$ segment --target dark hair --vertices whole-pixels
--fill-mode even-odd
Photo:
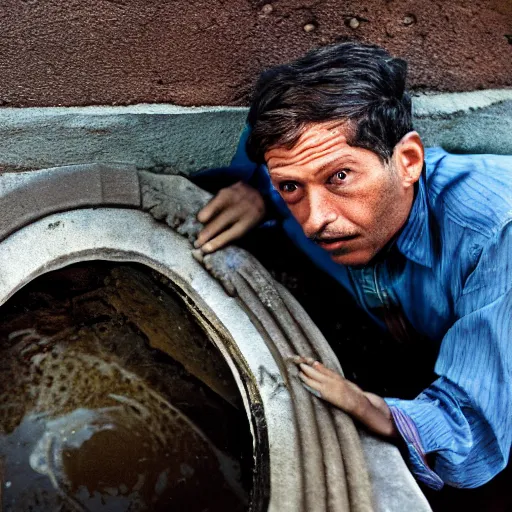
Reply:
[[[404,60],[391,57],[389,53],[380,47],[356,42],[345,42],[313,50],[303,57],[288,64],[277,66],[262,73],[256,85],[248,120],[251,132],[247,142],[247,153],[252,160],[258,163],[264,163],[264,153],[273,146],[292,147],[298,140],[306,124],[334,120],[347,121],[350,129],[347,144],[371,150],[385,161],[389,160],[398,141],[412,129],[411,103],[409,95],[405,91],[407,64]]]

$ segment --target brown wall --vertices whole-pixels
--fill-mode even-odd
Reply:
[[[453,91],[512,86],[512,0],[277,0],[273,2],[245,0],[2,0],[0,4],[0,106],[35,106],[105,104],[127,104],[143,102],[169,102],[184,105],[246,105],[251,83],[262,68],[294,58],[309,49],[345,37],[353,37],[380,44],[410,61],[410,86],[420,89]]]

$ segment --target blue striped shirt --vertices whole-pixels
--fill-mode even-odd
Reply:
[[[452,155],[439,148],[427,149],[424,170],[418,184],[415,198],[408,220],[392,247],[378,263],[361,269],[352,269],[334,263],[326,252],[307,239],[275,189],[271,186],[266,167],[256,168],[245,156],[243,135],[230,172],[236,174],[243,169],[246,179],[272,201],[281,217],[283,227],[291,238],[312,260],[346,288],[357,302],[381,327],[389,329],[394,336],[408,342],[434,343],[440,349],[435,368],[438,379],[413,400],[386,398],[398,429],[407,445],[411,470],[419,480],[434,488],[441,488],[444,483],[457,487],[476,487],[484,484],[505,467],[508,461],[512,438],[512,157],[491,155]],[[430,467],[426,461],[427,453],[432,462]]]

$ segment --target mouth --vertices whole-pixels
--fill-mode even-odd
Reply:
[[[335,251],[343,247],[353,240],[360,236],[358,234],[354,234],[341,237],[328,237],[316,238],[315,243],[324,249],[328,251]]]

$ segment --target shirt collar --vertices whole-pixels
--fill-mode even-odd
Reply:
[[[429,213],[427,198],[426,172],[424,167],[419,180],[416,195],[408,219],[397,240],[397,247],[404,256],[413,261],[421,265],[431,268],[433,263],[433,248],[430,228]]]

